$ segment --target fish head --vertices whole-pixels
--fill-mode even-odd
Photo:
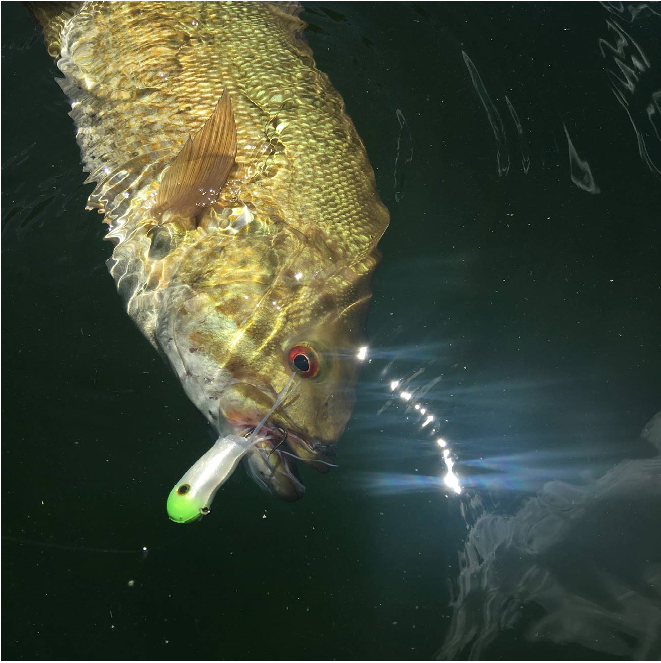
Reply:
[[[362,359],[360,349],[364,344],[363,329],[371,291],[369,277],[379,258],[374,254],[356,264],[330,259],[323,249],[290,237],[289,243],[268,236],[244,241],[235,238],[221,247],[210,242],[209,251],[197,250],[195,264],[174,278],[157,339],[191,399],[221,434],[247,434],[264,420],[261,439],[244,458],[249,472],[260,485],[284,500],[300,499],[304,490],[298,475],[297,459],[323,472],[329,468],[335,446],[350,417],[355,403],[354,390]]]

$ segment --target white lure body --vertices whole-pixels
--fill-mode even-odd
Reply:
[[[248,452],[255,442],[252,436],[246,437],[235,435],[228,435],[219,438],[211,448],[195,462],[193,466],[186,472],[172,490],[168,499],[167,508],[170,519],[176,522],[185,523],[191,522],[210,512],[210,506],[218,489],[226,482],[236,468],[242,457]]]

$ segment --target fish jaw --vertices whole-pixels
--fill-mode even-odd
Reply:
[[[320,473],[327,473],[331,467],[331,462],[334,456],[331,444],[326,444],[316,440],[311,442],[306,440],[304,436],[288,430],[287,443],[292,452],[298,459],[312,467]]]
[[[299,477],[296,460],[285,455],[278,449],[276,449],[277,443],[266,441],[260,441],[255,446],[242,460],[247,473],[257,484],[261,488],[275,497],[283,501],[292,502],[301,499],[305,493],[305,487]]]
[[[320,445],[314,442],[308,442],[303,434],[275,424],[272,420],[257,431],[259,440],[244,458],[243,463],[248,474],[263,490],[284,501],[294,502],[303,497],[305,493],[305,487],[300,478],[299,469],[299,461],[311,466],[320,472],[326,473],[330,468],[332,456],[329,451],[331,445]],[[248,423],[235,418],[228,421],[238,435],[247,436],[254,430],[258,422]]]

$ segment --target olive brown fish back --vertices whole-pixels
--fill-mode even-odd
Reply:
[[[294,3],[224,2],[106,3],[88,2],[62,23],[62,14],[44,27],[51,53],[60,56],[58,66],[66,76],[60,85],[70,98],[85,170],[96,186],[89,203],[104,213],[110,226],[151,223],[149,209],[156,205],[160,176],[188,140],[208,119],[225,89],[231,97],[237,132],[236,164],[215,206],[219,210],[245,203],[322,244],[337,259],[359,268],[364,261],[367,269],[374,265],[371,256],[388,223],[388,214],[377,195],[373,173],[361,141],[328,77],[316,69],[310,49],[301,37],[305,24],[297,16],[301,8]],[[120,242],[127,233],[114,234]],[[61,24],[60,35],[52,27]]]

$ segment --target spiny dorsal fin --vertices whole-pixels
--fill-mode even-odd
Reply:
[[[225,183],[234,164],[236,153],[236,128],[229,94],[225,89],[213,113],[194,137],[190,137],[178,155],[169,165],[163,175],[159,191],[157,211],[161,213],[168,210],[190,217],[192,226],[196,226],[196,221],[203,209],[215,201]]]

